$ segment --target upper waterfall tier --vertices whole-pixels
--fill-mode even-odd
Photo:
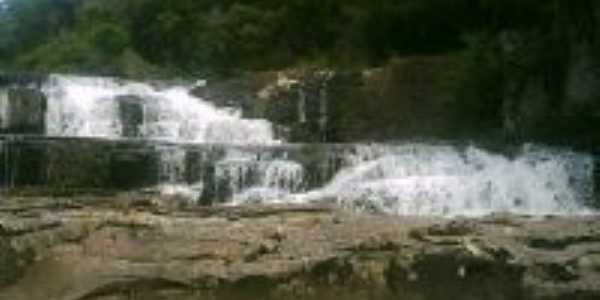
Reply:
[[[46,135],[60,137],[94,137],[114,139],[125,138],[139,138],[177,142],[208,143],[265,144],[276,143],[270,122],[262,119],[242,119],[240,112],[234,109],[218,108],[206,101],[189,94],[190,87],[173,85],[161,87],[145,83],[113,79],[56,75],[52,75],[43,83],[42,92],[47,96]]]

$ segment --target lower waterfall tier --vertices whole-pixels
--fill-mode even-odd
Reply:
[[[0,185],[6,190],[30,187],[60,192],[121,191],[141,190],[158,192],[201,205],[223,204],[332,202],[353,209],[400,215],[483,215],[496,212],[510,212],[524,214],[586,214],[596,203],[594,191],[597,184],[598,161],[590,154],[563,149],[532,145],[525,145],[499,153],[489,151],[470,145],[408,143],[392,145],[381,144],[365,145],[292,144],[252,146],[193,144],[176,144],[136,141],[114,141],[94,139],[56,139],[6,136],[0,139]]]

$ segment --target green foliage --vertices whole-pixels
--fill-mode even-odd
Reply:
[[[12,67],[39,70],[78,70],[98,73],[140,70],[153,66],[185,73],[231,73],[237,70],[278,68],[300,63],[344,65],[361,64],[378,64],[395,56],[441,54],[469,48],[468,52],[480,51],[467,37],[485,37],[492,40],[507,31],[523,32],[544,43],[537,45],[538,66],[568,55],[570,41],[574,39],[596,40],[599,5],[593,0],[349,0],[224,0],[220,1],[206,0],[5,0],[0,12],[0,54]],[[548,53],[542,49],[547,46],[558,52]],[[555,73],[560,73],[562,67],[557,64]]]
[[[146,61],[136,52],[130,48],[126,48],[121,54],[118,59],[117,64],[119,68],[116,73],[120,74],[127,77],[137,78],[144,77],[151,77],[153,76],[160,77],[161,70],[157,67],[150,64]]]
[[[502,58],[501,47],[497,41],[490,36],[477,35],[465,38],[468,48],[460,54],[460,59],[463,63],[461,67],[454,91],[456,103],[449,108],[448,114],[453,118],[452,122],[457,128],[470,129],[480,132],[502,127],[503,113],[503,104],[505,100],[505,94],[504,69],[505,63]],[[466,136],[473,136],[474,132],[462,132]]]

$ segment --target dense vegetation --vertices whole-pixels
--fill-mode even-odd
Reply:
[[[524,30],[537,40],[530,48],[544,54],[539,57],[540,62],[565,56],[572,38],[594,39],[599,4],[594,0],[299,0],[179,0],[175,1],[153,0],[2,0],[0,15],[0,52],[3,68],[49,71],[87,72],[128,75],[215,73],[227,74],[239,70],[276,68],[300,64],[348,66],[379,64],[394,56],[451,53],[466,49],[477,50],[494,48],[490,44],[499,34],[513,30]],[[493,69],[495,62],[486,62]]]

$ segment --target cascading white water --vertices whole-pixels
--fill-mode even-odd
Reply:
[[[277,159],[262,165],[262,172],[261,184],[266,187],[293,192],[297,192],[301,190],[304,176],[304,169],[302,165],[296,162],[287,160]]]
[[[120,106],[128,98],[138,99],[142,117],[141,124],[134,124],[141,138],[177,142],[213,143],[266,144],[278,142],[273,138],[271,124],[264,120],[241,119],[239,110],[217,108],[210,103],[191,95],[189,87],[175,86],[160,88],[144,83],[126,81],[109,78],[93,78],[57,75],[51,75],[43,87],[43,91],[48,98],[47,125],[47,135],[63,137],[97,137],[118,139],[123,137],[124,120],[120,116]]]
[[[290,201],[293,194],[303,190],[304,176],[304,167],[299,163],[287,160],[276,159],[272,161],[259,163],[257,167],[258,173],[257,175],[258,183],[250,187],[239,190],[233,195],[231,204],[238,205],[250,202],[281,202]]]
[[[215,168],[215,183],[227,182],[228,188],[231,194],[236,195],[242,191],[249,184],[248,181],[250,181],[252,176],[251,172],[255,169],[256,161],[243,152],[231,150],[227,153],[226,157],[216,163]]]

